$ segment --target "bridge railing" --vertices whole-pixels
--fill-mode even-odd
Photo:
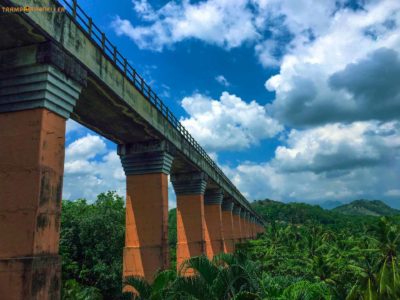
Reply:
[[[66,13],[68,13],[79,27],[86,33],[87,37],[95,43],[103,52],[106,56],[119,70],[154,107],[161,112],[161,113],[168,121],[185,139],[217,172],[232,188],[237,194],[241,196],[244,205],[251,209],[248,204],[247,201],[235,186],[206,152],[191,135],[152,89],[118,50],[116,46],[112,44],[105,34],[99,27],[94,24],[92,18],[87,15],[82,8],[78,5],[77,0],[57,0],[58,3],[66,9]]]

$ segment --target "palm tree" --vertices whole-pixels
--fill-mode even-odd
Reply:
[[[282,296],[278,299],[285,300],[328,300],[332,299],[331,293],[329,287],[325,283],[321,282],[314,283],[307,281],[299,281],[289,286],[289,287],[284,290]]]
[[[171,270],[165,270],[157,273],[152,284],[150,284],[142,277],[136,276],[132,276],[125,278],[124,282],[124,286],[133,288],[137,293],[125,292],[124,295],[126,299],[149,300],[162,300],[175,299],[173,293],[172,286],[176,279],[176,272]]]
[[[377,235],[373,242],[375,246],[369,248],[364,257],[364,266],[357,282],[351,290],[347,298],[348,300],[359,299],[366,299],[370,300],[381,299],[400,299],[400,287],[399,264],[397,257],[397,251],[400,246],[400,227],[392,223],[386,217],[382,217],[377,225],[372,230]]]
[[[258,299],[256,293],[259,288],[258,281],[258,264],[247,259],[244,255],[239,253],[236,257],[230,254],[222,254],[215,256],[212,261],[208,260],[205,256],[194,257],[187,260],[182,266],[178,276],[177,277],[175,271],[169,270],[158,273],[155,278],[153,284],[149,284],[142,277],[127,277],[124,284],[135,289],[137,293],[126,293],[128,297],[139,300],[178,299],[218,300],[223,299]],[[195,275],[191,276],[183,276],[188,269],[192,269]]]
[[[214,257],[212,261],[203,256],[191,258],[185,262],[182,268],[182,273],[189,269],[193,269],[196,275],[189,277],[179,276],[175,283],[175,291],[183,293],[196,299],[205,299],[209,300],[216,299],[246,299],[258,290],[258,264],[247,259],[244,254],[238,253],[236,257],[230,254],[220,254]]]

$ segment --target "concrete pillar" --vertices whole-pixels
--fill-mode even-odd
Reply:
[[[65,145],[65,130],[66,120],[70,115],[79,97],[81,89],[85,83],[86,73],[71,61],[70,66],[75,67],[82,80],[74,76],[67,76],[65,71],[52,65],[52,55],[39,61],[35,55],[25,59],[18,49],[6,52],[0,52],[0,298],[10,300],[35,299],[59,299],[61,282],[61,262],[58,254]],[[61,63],[66,57],[61,53],[58,58]]]
[[[222,212],[222,225],[224,237],[224,252],[227,253],[233,253],[235,249],[235,235],[234,237],[235,230],[234,232],[233,216],[232,212],[234,204],[230,198],[224,198],[221,206]]]
[[[242,228],[242,232],[244,240],[248,240],[248,228],[247,215],[247,211],[243,213],[241,213]]]
[[[247,212],[246,214],[245,221],[247,229],[247,239],[251,239],[252,238],[251,229],[250,216],[250,212]]]
[[[256,220],[255,217],[252,217],[251,220],[252,236],[254,238],[258,237],[257,236],[256,224]]]
[[[260,221],[258,224],[258,233],[263,233],[265,230],[263,225]]]
[[[126,176],[126,225],[125,244],[123,256],[123,276],[140,276],[145,278],[148,282],[152,282],[157,271],[165,269],[169,267],[168,244],[168,178],[173,160],[173,148],[164,141],[149,141],[151,142],[120,145],[118,150]]]
[[[246,218],[246,214],[247,214],[245,209],[243,208],[242,207],[240,214],[241,233],[241,241],[246,241],[247,239],[247,229]]]
[[[235,243],[240,243],[242,240],[242,227],[240,215],[241,213],[241,206],[235,203],[233,208],[232,213],[234,229],[234,233]]]
[[[204,194],[207,183],[207,177],[205,173],[199,172],[193,172],[191,173],[185,173],[175,174],[171,176],[171,181],[175,191],[177,199],[177,267],[178,271],[181,270],[181,266],[184,261],[192,257],[205,254],[205,230],[204,207]],[[189,276],[193,274],[191,270],[187,270],[182,273]]]
[[[224,252],[224,235],[222,225],[222,216],[221,207],[223,196],[223,191],[220,189],[209,189],[205,191],[204,200],[204,205],[205,227],[205,248],[207,257],[211,259],[217,254]]]

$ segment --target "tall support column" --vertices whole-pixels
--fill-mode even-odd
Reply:
[[[152,141],[150,142],[120,145],[118,150],[126,176],[126,226],[125,245],[123,257],[123,276],[143,276],[148,282],[152,282],[157,271],[168,268],[169,263],[168,250],[168,178],[173,160],[173,148],[164,141]]]
[[[61,282],[61,262],[58,254],[65,145],[65,131],[66,121],[73,109],[80,94],[84,79],[80,83],[74,76],[66,76],[64,70],[55,67],[48,62],[42,60],[43,64],[39,64],[35,56],[31,57],[30,65],[23,64],[24,58],[18,48],[9,53],[0,52],[0,298],[9,300],[36,299],[59,299]],[[84,71],[77,67],[78,71],[85,75]],[[64,56],[60,55],[59,60],[63,62]],[[75,66],[71,61],[71,67]]]
[[[256,223],[256,219],[253,217],[251,217],[251,223],[252,233],[252,237],[255,238],[257,237]]]
[[[250,212],[247,212],[246,215],[245,219],[247,230],[247,239],[251,239],[252,237],[251,232],[251,228],[250,217],[251,219],[250,214]]]
[[[234,232],[233,216],[232,212],[233,208],[233,204],[232,200],[228,198],[224,198],[221,206],[222,212],[222,221],[224,237],[224,252],[227,253],[233,253],[235,248],[235,239],[234,235],[235,231]]]
[[[194,172],[192,173],[187,173],[175,174],[171,176],[171,181],[177,197],[177,269],[180,270],[183,262],[192,257],[205,254],[205,234],[204,205],[204,194],[207,183],[207,175],[201,172]],[[187,270],[183,273],[188,276],[193,274],[192,270]]]
[[[242,227],[240,215],[241,213],[241,208],[238,204],[234,204],[234,206],[232,212],[234,228],[234,232],[235,243],[238,243],[242,241]]]
[[[259,233],[263,233],[265,231],[264,227],[262,223],[259,223],[258,226],[258,231]]]
[[[240,215],[241,233],[241,241],[246,241],[247,239],[247,233],[246,216],[246,212],[242,207]]]
[[[222,216],[221,207],[223,196],[223,191],[220,189],[211,189],[206,191],[204,197],[204,204],[205,226],[205,248],[207,257],[211,259],[217,254],[224,252],[224,235],[222,225]]]

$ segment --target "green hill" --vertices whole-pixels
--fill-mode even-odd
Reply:
[[[268,222],[274,221],[283,222],[287,222],[295,224],[301,224],[307,222],[314,222],[324,224],[335,224],[341,215],[328,210],[325,210],[318,205],[314,205],[303,203],[296,203],[298,202],[285,203],[267,199],[265,200],[254,201],[252,204],[253,208]]]
[[[400,215],[400,211],[390,207],[383,202],[378,200],[371,201],[365,200],[357,200],[348,204],[342,205],[330,210],[322,208],[321,206],[295,202],[287,203],[267,199],[265,200],[254,201],[252,204],[253,208],[268,222],[286,222],[294,224],[302,224],[311,222],[325,225],[342,226],[348,222],[365,221],[369,217],[387,216]]]
[[[364,216],[364,215],[375,216],[388,216],[400,214],[399,210],[392,208],[383,202],[379,200],[373,200],[371,201],[367,200],[356,200],[351,203],[339,206],[333,209],[333,211],[339,213],[347,215]]]

